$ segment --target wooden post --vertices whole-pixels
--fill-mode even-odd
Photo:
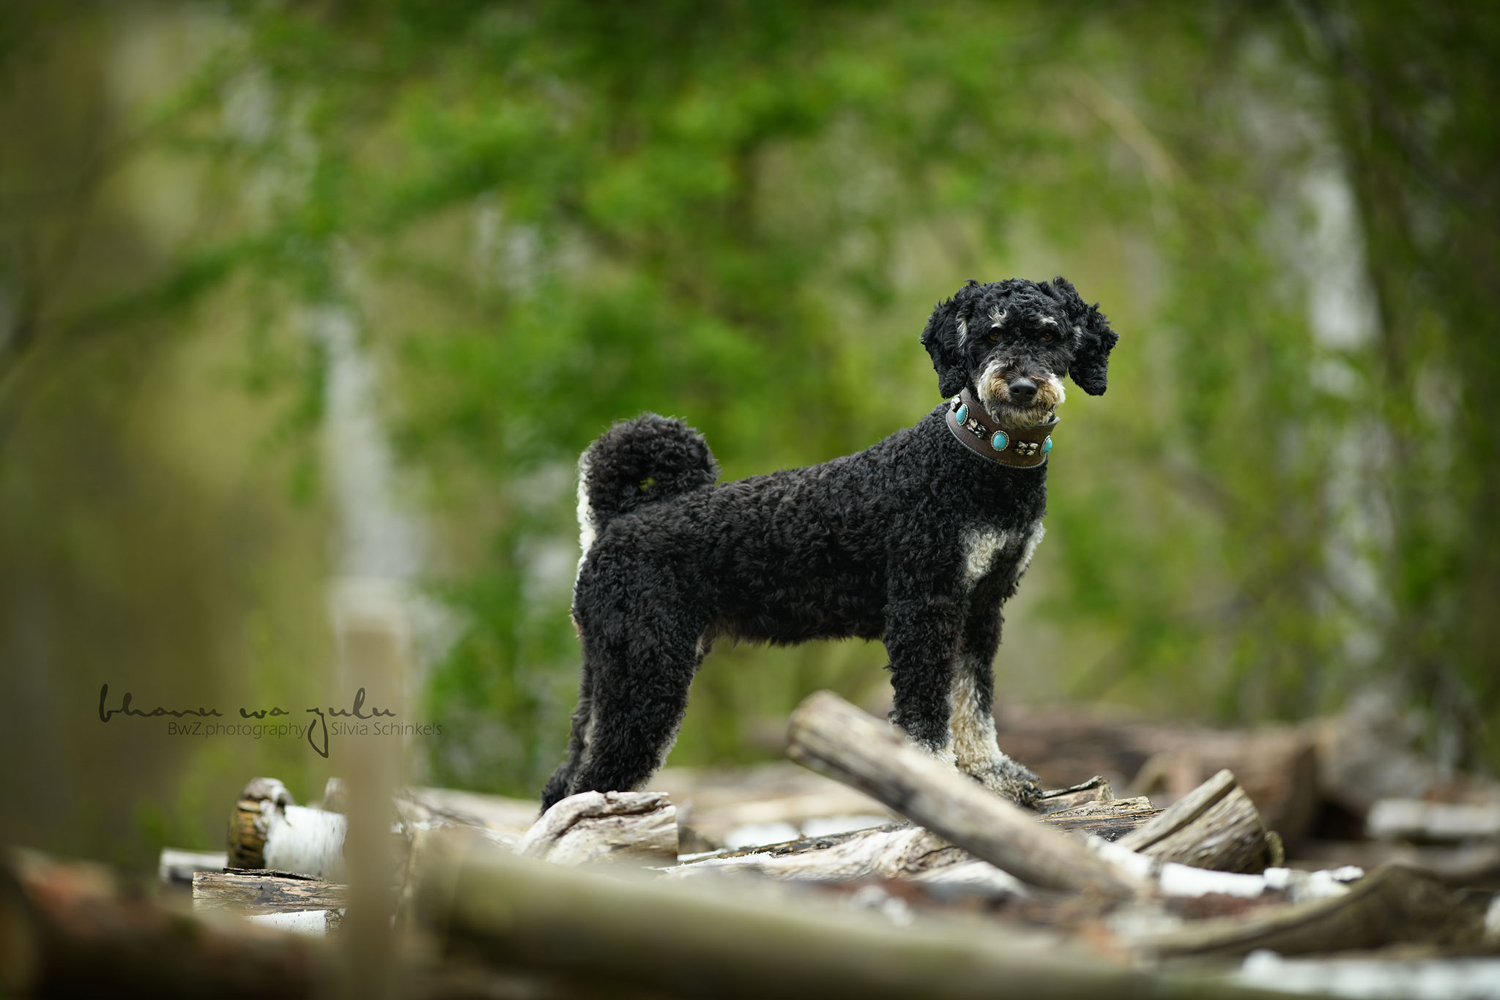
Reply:
[[[395,864],[389,831],[395,815],[392,802],[398,783],[400,741],[379,736],[348,741],[347,789],[348,821],[345,847],[349,876],[349,906],[341,931],[345,941],[345,974],[341,984],[347,997],[374,1000],[391,995],[393,942],[392,925]],[[334,626],[345,684],[376,696],[372,700],[401,717],[406,679],[406,660],[410,638],[406,608],[398,592],[385,581],[344,579],[334,595]]]

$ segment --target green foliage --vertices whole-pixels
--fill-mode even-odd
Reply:
[[[268,331],[331,301],[352,308],[383,367],[389,420],[403,457],[422,474],[451,565],[432,588],[461,617],[461,636],[431,674],[427,709],[449,732],[429,763],[436,779],[531,793],[560,753],[578,653],[566,613],[573,549],[571,462],[609,422],[646,409],[683,416],[706,434],[728,478],[826,459],[866,446],[935,404],[933,377],[916,339],[931,303],[967,278],[1067,275],[1106,309],[1123,335],[1107,397],[1068,402],[1037,579],[1041,615],[1079,640],[1059,664],[1026,662],[1026,637],[1001,651],[1003,678],[1229,719],[1308,714],[1334,705],[1350,685],[1378,676],[1442,681],[1478,748],[1500,705],[1482,600],[1499,595],[1494,451],[1493,244],[1492,131],[1481,97],[1493,71],[1494,28],[1450,40],[1452,21],[1417,18],[1409,45],[1397,14],[1225,4],[1090,5],[837,3],[424,3],[391,0],[353,5],[235,4],[227,43],[153,120],[153,141],[202,168],[217,209],[160,280],[86,318],[92,326],[159,314],[227,286]],[[879,647],[720,651],[703,672],[676,761],[736,760],[763,751],[756,735],[814,685],[860,694],[878,682]],[[1319,224],[1307,184],[1320,175],[1350,178],[1360,211],[1346,254],[1358,254],[1361,221],[1381,318],[1373,337],[1329,339],[1310,318],[1309,299],[1327,294],[1308,248]],[[317,424],[323,363],[315,343],[255,335],[247,384],[295,394],[282,434],[297,441]],[[1449,41],[1464,48],[1447,81],[1420,76]],[[1455,432],[1476,461],[1435,460],[1429,444]],[[1387,485],[1380,451],[1388,434],[1396,451]]]

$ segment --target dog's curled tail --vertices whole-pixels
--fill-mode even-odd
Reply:
[[[583,553],[587,553],[597,532],[615,517],[651,503],[714,484],[719,470],[703,436],[680,420],[647,413],[632,420],[618,422],[584,451],[579,460],[578,511]]]

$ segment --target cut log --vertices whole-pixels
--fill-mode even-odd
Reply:
[[[1159,958],[1188,957],[1239,957],[1264,948],[1285,955],[1374,948],[1397,942],[1431,944],[1454,948],[1472,948],[1484,941],[1486,899],[1467,898],[1450,890],[1431,877],[1399,866],[1386,866],[1353,885],[1347,893],[1307,903],[1268,908],[1245,917],[1204,920],[1177,930],[1137,935],[1129,942],[1137,952]]]
[[[893,726],[875,719],[826,690],[808,697],[791,716],[787,751],[794,760],[855,787],[955,845],[1035,886],[1066,890],[1092,890],[1122,898],[1134,894],[1141,886],[1093,854],[1082,842],[1043,825],[1035,815],[998,796],[909,743]]]
[[[656,866],[676,864],[678,847],[676,812],[666,794],[655,792],[587,792],[567,797],[550,807],[517,844],[518,853],[568,866],[596,862],[611,862]]]
[[[928,918],[899,928],[875,913],[834,905],[806,894],[724,893],[722,885],[609,878],[515,856],[482,843],[453,844],[456,832],[442,831],[447,848],[428,854],[437,870],[423,874],[417,908],[420,918],[450,957],[473,957],[502,967],[558,972],[590,980],[615,993],[641,988],[676,996],[754,997],[851,995],[871,998],[1031,996],[1091,998],[1165,996],[1265,997],[1217,980],[1195,980],[1106,962],[1084,951],[1017,927],[997,929],[976,922]]]
[[[294,805],[285,787],[276,779],[256,778],[248,784],[238,800],[230,830],[229,867],[249,869],[275,869],[339,880],[344,874],[343,848],[348,824],[343,814]]]
[[[290,872],[230,870],[222,872],[197,872],[193,879],[193,908],[202,910],[227,909],[244,915],[313,910],[337,910],[347,906],[348,886]]]
[[[266,802],[281,806],[296,804],[292,795],[282,782],[275,778],[257,777],[251,779],[239,795],[229,834],[228,857],[229,866],[244,868],[265,868],[263,853],[270,818],[262,816],[261,803]]]
[[[1199,867],[1232,872],[1254,872],[1280,862],[1277,842],[1268,835],[1253,804],[1228,770],[1222,770],[1143,826],[1121,838],[1118,844],[1153,858]]]

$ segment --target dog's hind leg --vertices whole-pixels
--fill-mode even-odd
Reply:
[[[567,795],[587,791],[628,791],[642,786],[661,765],[674,742],[686,709],[691,682],[706,648],[700,641],[703,628],[686,628],[681,619],[673,620],[670,604],[656,595],[652,608],[637,608],[627,628],[621,628],[594,647],[586,641],[592,684],[583,752],[568,780]]]
[[[592,674],[586,660],[581,673],[580,695],[572,719],[566,759],[554,772],[543,789],[541,803],[544,811],[568,795],[572,780],[586,752],[592,720]]]

